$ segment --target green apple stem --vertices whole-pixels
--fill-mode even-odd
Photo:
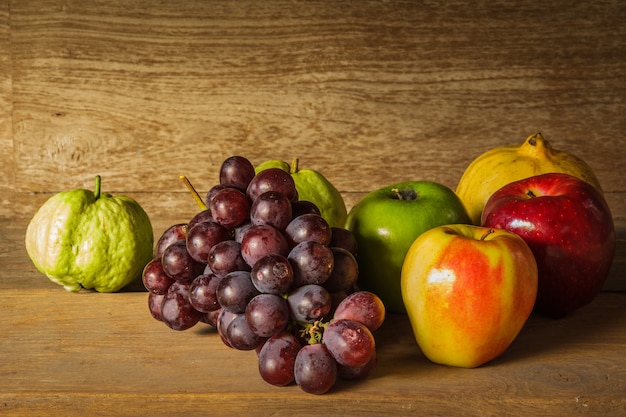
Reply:
[[[481,236],[480,240],[485,240],[487,237],[495,232],[493,228],[489,228],[489,229],[485,231],[485,233]]]
[[[393,195],[391,196],[399,200],[406,200],[408,201],[417,199],[417,192],[411,188],[406,188],[401,190],[398,188],[393,188],[391,191]]]
[[[294,174],[298,172],[299,168],[299,159],[297,158],[293,158],[292,161],[290,168],[290,174]]]
[[[95,183],[94,194],[95,200],[98,200],[100,198],[101,192],[101,177],[100,175],[96,175],[95,178]]]
[[[208,207],[206,205],[196,190],[186,176],[182,175],[179,175],[179,177],[185,184],[195,200],[200,210],[207,210]]]

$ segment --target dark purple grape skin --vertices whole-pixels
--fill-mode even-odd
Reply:
[[[374,293],[366,291],[358,291],[349,295],[339,303],[332,316],[336,319],[347,319],[359,322],[363,324],[372,332],[376,331],[383,323],[385,319],[385,308],[381,299]]]
[[[271,225],[280,230],[285,229],[292,219],[292,206],[291,202],[285,195],[275,191],[268,191],[258,196],[253,202],[250,209],[250,219],[253,225],[267,224]]]
[[[231,229],[235,228],[249,219],[250,208],[251,204],[246,194],[240,190],[232,187],[227,187],[216,192],[210,200],[209,207],[214,220],[226,228]]]
[[[185,241],[188,228],[187,223],[178,223],[167,228],[162,234],[158,240],[155,246],[155,257],[160,257],[163,253],[166,248],[171,244],[178,241]]]
[[[216,291],[218,301],[221,307],[226,310],[236,314],[243,314],[249,301],[255,296],[259,294],[259,292],[252,283],[250,276],[250,272],[244,271],[234,271],[221,278]]]
[[[219,315],[221,312],[221,308],[216,310],[205,313],[201,313],[201,316],[200,321],[211,326],[212,327],[216,328]]]
[[[195,260],[188,252],[186,242],[184,241],[178,241],[168,246],[165,250],[161,258],[163,269],[166,274],[173,279],[178,280],[190,281],[200,274],[201,274],[204,268],[203,264]]]
[[[142,282],[144,286],[149,292],[157,294],[165,294],[170,286],[174,281],[174,279],[168,276],[163,269],[163,266],[161,261],[161,257],[156,257],[147,263],[142,272]]]
[[[331,321],[324,330],[323,336],[325,345],[338,363],[345,366],[352,367],[359,367],[364,365],[373,357],[375,350],[375,341],[373,335],[365,325],[357,321],[345,319],[336,319]]]
[[[317,206],[312,202],[305,200],[300,200],[296,201],[292,201],[292,219],[305,214],[312,214],[321,215],[321,212]]]
[[[299,340],[292,334],[286,331],[283,331],[269,338],[262,346],[258,354],[258,360],[259,372],[262,378],[268,383],[275,386],[286,386],[295,381],[294,370],[295,360],[297,355],[301,348]]]
[[[318,285],[310,284],[293,289],[287,296],[287,302],[291,317],[298,322],[309,323],[313,323],[318,320],[322,319],[328,315],[332,307],[332,299],[329,293],[322,287]]]
[[[218,301],[216,293],[217,288],[220,281],[220,277],[212,273],[205,273],[192,280],[189,287],[189,298],[191,303],[194,308],[203,313],[208,313],[220,309],[221,307]]]
[[[205,222],[201,222],[196,224],[188,230],[186,242],[189,253],[197,262],[207,263],[209,252],[214,245],[231,238],[229,231],[223,226],[213,221],[209,221]]]
[[[372,357],[365,365],[354,367],[345,366],[338,363],[337,366],[338,375],[341,379],[348,380],[358,380],[367,378],[370,375],[377,365],[378,361],[378,357],[375,350]]]
[[[331,227],[331,239],[328,246],[333,247],[340,247],[345,249],[352,253],[356,258],[358,255],[358,247],[356,239],[353,233],[349,230],[344,228],[336,227]]]
[[[331,249],[327,246],[314,241],[305,241],[298,244],[291,249],[287,256],[292,266],[294,275],[293,286],[297,287],[309,284],[323,284],[330,276],[334,267],[334,257]]]
[[[252,163],[247,158],[237,155],[228,157],[224,160],[220,168],[219,175],[219,183],[231,187],[238,189],[245,192],[250,182],[255,177],[255,169]]]
[[[227,346],[232,348],[232,347],[226,335],[226,331],[228,327],[234,318],[238,316],[238,314],[229,311],[222,308],[220,308],[217,320],[216,326],[217,332],[222,342]]]
[[[285,232],[288,242],[293,246],[305,241],[314,241],[326,246],[330,243],[332,234],[331,227],[325,219],[321,215],[313,214],[304,214],[291,220],[285,228]]]
[[[289,261],[286,257],[278,254],[268,254],[259,259],[254,265],[251,272],[251,279],[254,286],[262,293],[283,294],[289,290],[293,281],[293,270]]]
[[[244,314],[236,314],[226,329],[225,335],[231,347],[235,349],[247,351],[255,349],[267,339],[259,336],[249,327]]]
[[[241,254],[241,244],[233,240],[225,240],[214,245],[209,251],[207,259],[207,263],[212,272],[219,276],[223,276],[234,271],[250,271],[250,266],[246,263]]]
[[[246,192],[252,202],[260,195],[268,191],[276,191],[286,196],[291,201],[297,201],[297,192],[294,180],[290,173],[278,168],[268,168],[256,174],[249,184]]]
[[[163,321],[161,310],[162,302],[166,294],[161,294],[150,292],[148,295],[148,304],[149,310],[153,318],[159,321]]]
[[[210,207],[210,203],[213,197],[217,192],[226,188],[233,188],[223,184],[217,184],[213,186],[207,191],[204,202],[207,207],[207,208]],[[210,213],[210,208],[206,210]]]
[[[241,246],[242,255],[244,259],[249,266],[253,267],[256,262],[265,255],[274,253],[286,256],[289,252],[289,246],[282,232],[271,225],[254,225],[247,230],[242,237]]]
[[[297,385],[305,392],[312,394],[322,394],[327,392],[335,385],[337,377],[337,363],[323,343],[303,346],[297,354],[294,366],[294,378]]]
[[[189,300],[188,293],[189,283],[180,281],[177,281],[172,284],[163,298],[161,306],[161,313],[162,321],[171,329],[180,331],[189,329],[199,322],[201,313],[192,306]]]
[[[187,231],[198,223],[205,222],[214,221],[214,220],[211,213],[209,209],[206,209],[199,212],[190,219],[187,225]]]
[[[338,247],[331,247],[334,262],[333,269],[330,275],[323,285],[330,293],[334,293],[346,291],[350,291],[355,287],[358,277],[358,263],[356,259],[348,250]]]
[[[266,294],[262,293],[252,298],[246,307],[245,312],[246,320],[251,330],[260,337],[270,337],[285,329],[289,322],[290,314],[285,299],[275,294]]]

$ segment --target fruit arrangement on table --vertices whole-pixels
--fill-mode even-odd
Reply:
[[[135,200],[100,193],[100,177],[96,178],[96,191],[74,190],[54,195],[37,211],[26,232],[26,248],[35,266],[51,280],[71,291],[90,289],[101,292],[116,292],[139,276],[148,292],[148,307],[153,318],[180,332],[201,323],[214,327],[227,348],[257,352],[260,377],[275,386],[296,384],[307,393],[322,394],[333,388],[338,378],[361,379],[370,375],[377,365],[375,334],[389,313],[407,314],[419,349],[434,363],[469,368],[478,367],[501,355],[513,342],[533,312],[559,319],[591,303],[607,278],[615,251],[615,232],[611,213],[596,175],[582,159],[568,152],[554,149],[540,134],[531,135],[520,145],[490,149],[469,164],[454,190],[435,182],[411,179],[370,192],[348,211],[340,193],[322,173],[273,159],[255,166],[243,155],[226,158],[219,169],[219,180],[201,197],[187,178],[181,176],[200,209],[188,222],[171,225],[153,243],[151,222]]]

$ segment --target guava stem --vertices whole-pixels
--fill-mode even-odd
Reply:
[[[299,168],[299,159],[297,158],[293,158],[292,161],[290,168],[290,174],[294,174],[298,172]]]
[[[485,231],[485,233],[481,236],[480,240],[485,240],[489,235],[494,233],[496,231],[492,228],[489,228],[489,229]]]
[[[97,201],[100,197],[101,193],[101,177],[100,175],[96,175],[95,177],[95,181],[94,196]]]
[[[198,206],[201,210],[207,210],[208,207],[206,205],[196,190],[186,176],[182,175],[179,175],[179,177],[185,184],[195,200]]]

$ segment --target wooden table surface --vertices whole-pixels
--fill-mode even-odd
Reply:
[[[626,231],[626,3],[619,1],[424,2],[420,1],[190,1],[0,0],[0,365],[0,416],[270,415],[429,415],[626,416]],[[527,135],[540,131],[557,148],[576,153],[591,165],[602,184],[616,224],[618,243],[614,265],[602,293],[588,306],[559,321],[533,316],[504,356],[478,369],[459,369],[432,364],[418,351],[405,316],[390,315],[376,335],[380,363],[371,378],[357,383],[340,382],[328,395],[312,396],[293,386],[280,388],[267,385],[258,375],[255,354],[225,348],[214,331],[202,326],[176,333],[150,317],[146,294],[138,285],[116,294],[68,293],[42,276],[28,259],[23,243],[25,227],[37,208],[55,192],[73,188],[92,188],[94,175],[102,174],[104,191],[135,197],[150,215],[157,237],[168,225],[189,219],[198,209],[177,176],[185,173],[202,192],[216,183],[218,166],[228,155],[243,154],[256,164],[268,159],[299,157],[302,165],[320,170],[339,188],[349,208],[368,191],[403,180],[432,180],[454,188],[470,160],[492,147],[521,144]]]

